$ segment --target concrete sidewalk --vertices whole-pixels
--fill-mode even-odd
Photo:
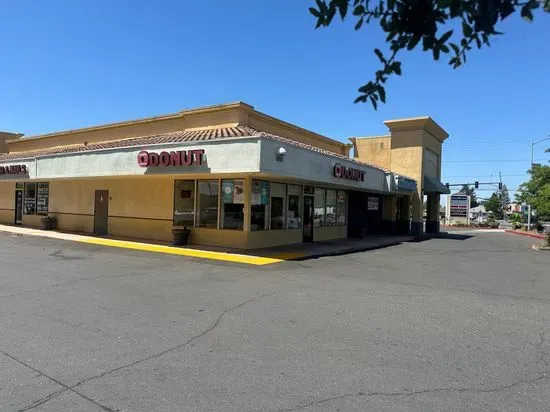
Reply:
[[[387,236],[375,235],[360,239],[345,239],[312,243],[305,243],[268,248],[249,250],[245,251],[234,249],[193,245],[182,247],[171,246],[168,242],[156,242],[110,237],[100,237],[55,231],[49,231],[18,226],[0,225],[0,231],[25,236],[36,236],[90,244],[159,253],[163,253],[197,258],[218,260],[253,265],[266,265],[295,260],[304,260],[359,252],[391,246],[414,240],[413,236]]]

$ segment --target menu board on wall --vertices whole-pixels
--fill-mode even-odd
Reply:
[[[36,214],[48,214],[49,198],[49,183],[39,183],[37,188],[36,207]]]

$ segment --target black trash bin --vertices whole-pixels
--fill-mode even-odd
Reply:
[[[180,245],[185,245],[189,242],[188,241],[191,231],[185,227],[180,229],[174,229],[172,230],[173,240],[173,245],[182,246]]]

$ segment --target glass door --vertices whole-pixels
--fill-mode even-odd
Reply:
[[[314,210],[314,198],[311,196],[304,196],[303,231],[303,242],[313,242],[313,224],[314,218],[313,214]]]
[[[21,190],[16,190],[15,193],[15,224],[22,224],[23,206],[23,191]]]

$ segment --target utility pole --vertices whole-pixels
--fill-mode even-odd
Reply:
[[[502,179],[501,172],[499,172],[499,197],[501,204],[501,209],[503,214],[503,218],[506,223],[507,221],[507,214],[505,208],[503,196],[502,185]]]

